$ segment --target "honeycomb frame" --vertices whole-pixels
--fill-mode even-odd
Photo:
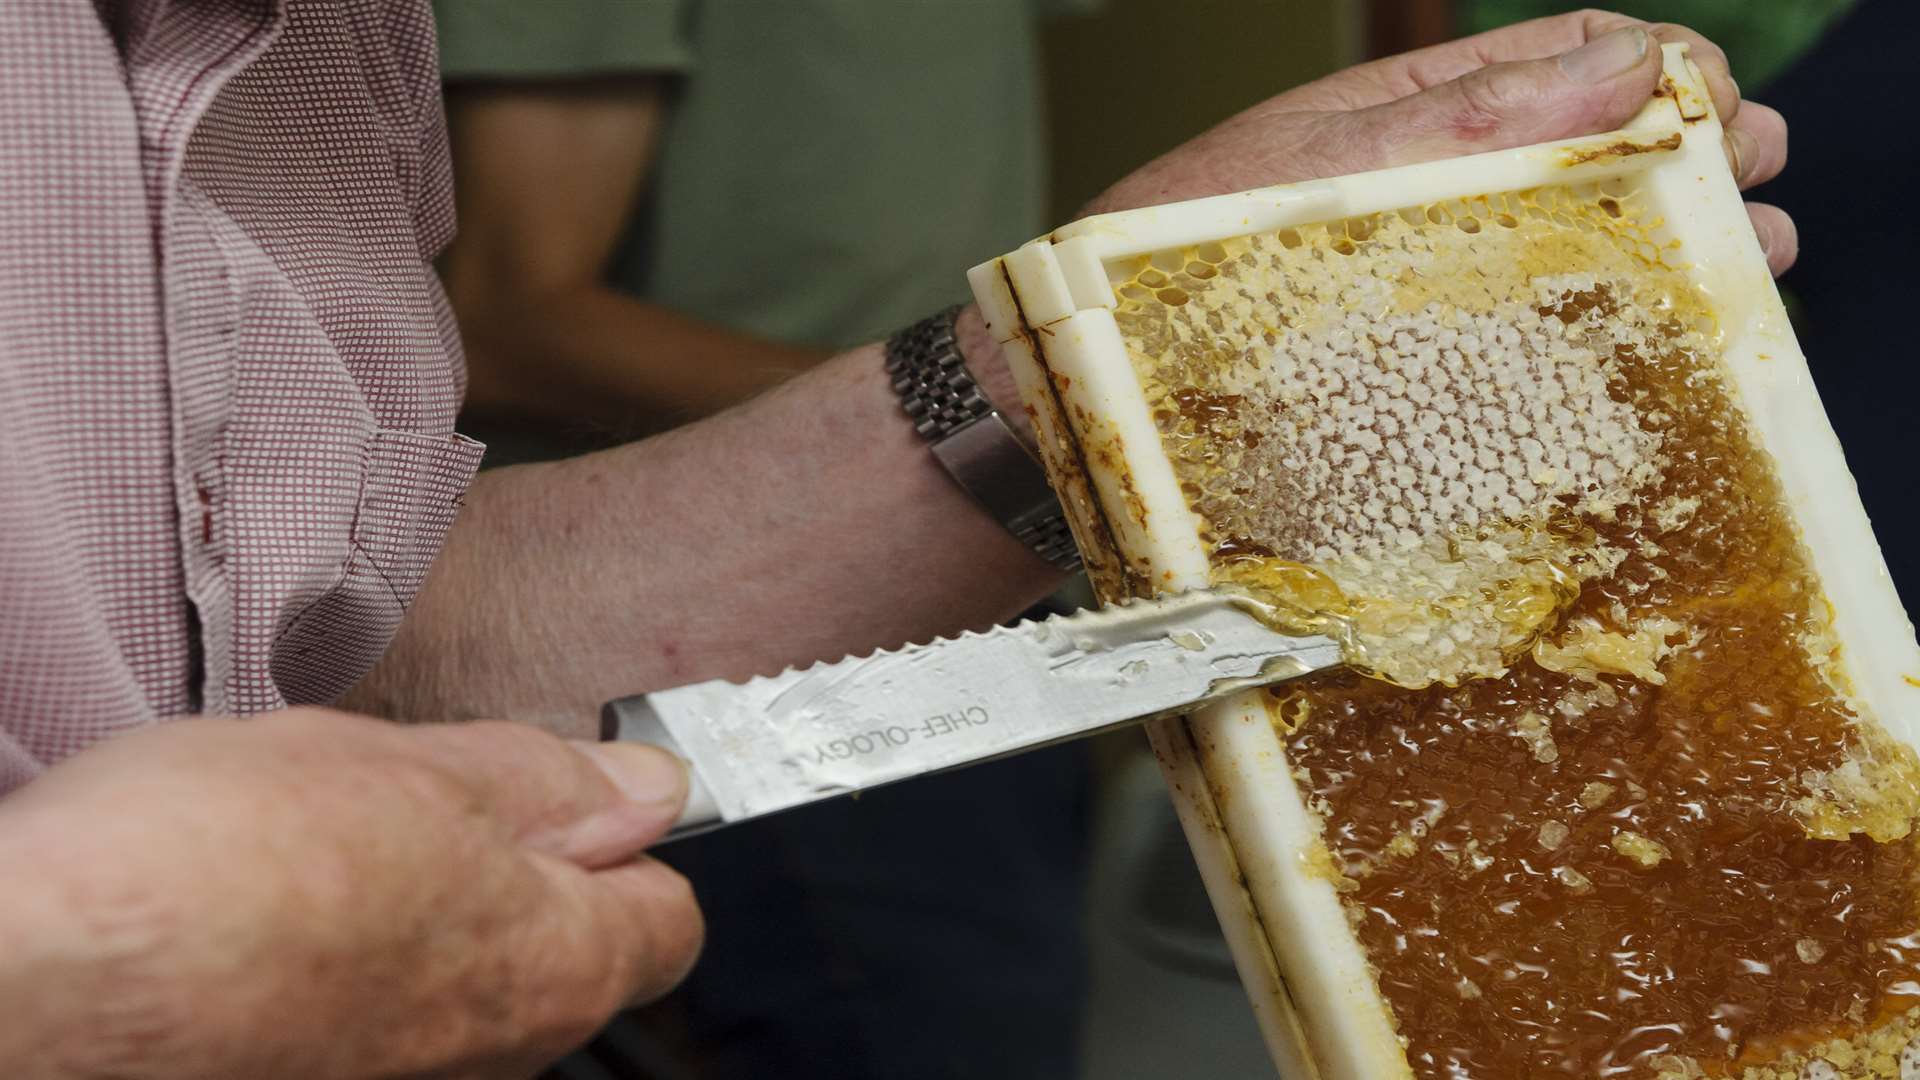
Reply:
[[[1694,286],[1712,298],[1735,388],[1760,441],[1782,463],[1782,481],[1829,599],[1852,686],[1893,735],[1912,745],[1920,718],[1920,650],[1891,586],[1757,246],[1719,148],[1721,130],[1683,48],[1668,46],[1662,93],[1621,131],[1475,157],[1220,197],[1082,221],[973,270],[970,277],[990,330],[1005,347],[1097,588],[1107,598],[1202,586],[1208,582],[1208,553],[1155,433],[1151,408],[1131,370],[1114,313],[1152,253],[1217,245],[1249,234],[1360,220],[1410,206],[1469,205],[1489,192],[1631,181],[1664,221],[1657,247],[1676,241]],[[1263,701],[1251,696],[1155,726],[1150,733],[1275,1062],[1290,1076],[1410,1076],[1387,1009],[1341,912],[1330,866]],[[1186,264],[1157,268],[1175,289]],[[1513,210],[1488,208],[1482,227]]]

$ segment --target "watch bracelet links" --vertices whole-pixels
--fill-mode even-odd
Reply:
[[[957,484],[990,512],[1017,538],[1055,567],[1071,572],[1081,566],[1081,557],[1057,498],[1047,484],[1044,470],[981,391],[964,362],[954,328],[961,308],[958,304],[897,332],[886,344],[886,371],[893,389],[913,426]]]

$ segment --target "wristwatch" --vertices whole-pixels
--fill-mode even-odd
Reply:
[[[1019,539],[1054,566],[1066,571],[1078,570],[1081,560],[1058,500],[1046,480],[1044,470],[983,393],[965,365],[954,331],[960,309],[957,305],[898,332],[886,344],[886,370],[901,405],[937,459],[957,483]]]

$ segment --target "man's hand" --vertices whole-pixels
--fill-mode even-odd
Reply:
[[[516,724],[407,729],[322,710],[294,710],[250,721],[189,720],[121,738],[70,758],[0,805],[0,957],[0,1057],[8,1077],[167,1080],[527,1076],[587,1037],[621,1005],[663,993],[690,968],[702,931],[686,881],[638,853],[677,817],[687,785],[679,762],[649,747],[576,745]]]
[[[1692,31],[1605,12],[1586,11],[1532,21],[1347,69],[1257,104],[1136,171],[1093,201],[1088,213],[1112,211],[1500,149],[1612,130],[1627,121],[1653,95],[1661,74],[1660,42],[1686,42],[1725,127],[1728,159],[1743,190],[1776,176],[1787,160],[1787,129],[1779,112],[1741,99],[1722,49]],[[1755,204],[1749,212],[1776,275],[1791,266],[1798,239],[1788,215],[1773,206]]]

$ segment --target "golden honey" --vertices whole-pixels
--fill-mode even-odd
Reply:
[[[1510,1080],[1532,1077],[1912,1077],[1920,1074],[1913,1009],[1920,1006],[1920,865],[1911,826],[1920,809],[1920,768],[1851,701],[1820,589],[1774,476],[1721,376],[1711,304],[1691,287],[1630,188],[1592,186],[1490,196],[1158,253],[1119,285],[1116,316],[1184,491],[1214,556],[1215,574],[1279,600],[1293,625],[1339,633],[1356,670],[1275,688],[1270,709],[1317,815],[1348,917],[1372,964],[1417,1077]]]

